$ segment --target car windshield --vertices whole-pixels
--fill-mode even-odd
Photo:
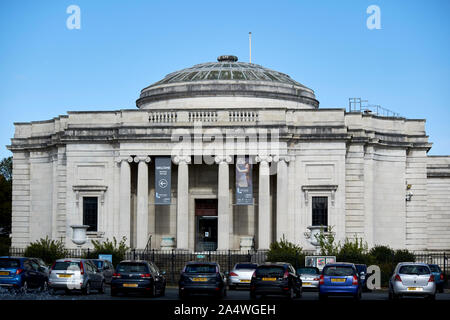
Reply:
[[[19,268],[20,266],[20,261],[15,259],[0,259],[0,268]]]
[[[185,270],[186,273],[216,273],[216,267],[215,265],[203,264],[189,264],[191,265],[186,265]]]
[[[280,277],[284,275],[284,267],[280,266],[261,266],[256,269],[256,276],[269,276]]]
[[[97,268],[101,269],[103,266],[103,261],[99,260],[94,260],[92,261],[97,267]]]
[[[298,274],[306,274],[315,275],[319,274],[319,273],[318,269],[311,267],[306,267],[302,268],[298,268],[297,271]]]
[[[59,261],[58,263],[57,261],[53,267],[53,270],[79,270],[80,268],[80,263],[75,261]]]
[[[237,264],[235,268],[236,269],[256,269],[257,267],[257,265],[255,264]]]
[[[326,276],[349,276],[353,275],[353,268],[349,266],[332,266],[328,267],[325,267],[324,271],[323,269],[323,274]]]
[[[117,267],[117,272],[120,273],[148,273],[148,269],[146,264],[140,263],[120,263]]]
[[[425,275],[430,274],[430,270],[428,267],[419,265],[404,265],[406,266],[402,266],[399,271],[399,274],[412,275]]]
[[[441,268],[440,270],[439,266],[435,265],[429,265],[430,268],[433,273],[441,273]]]

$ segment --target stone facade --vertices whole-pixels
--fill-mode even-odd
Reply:
[[[319,109],[312,90],[305,87],[300,91],[283,83],[267,83],[253,81],[211,80],[202,94],[200,81],[195,83],[195,95],[191,83],[165,83],[144,89],[138,102],[139,110],[120,110],[104,112],[71,112],[48,121],[15,123],[15,134],[9,147],[13,154],[13,205],[12,246],[20,247],[45,236],[55,239],[63,239],[68,247],[73,247],[71,224],[83,224],[83,199],[88,196],[98,198],[97,231],[88,233],[89,239],[101,240],[126,237],[129,245],[135,248],[145,248],[151,234],[153,248],[167,247],[174,238],[174,248],[195,250],[197,238],[196,199],[217,199],[217,249],[239,249],[253,237],[256,249],[264,249],[283,236],[306,249],[314,249],[304,234],[312,223],[312,197],[327,197],[328,222],[339,241],[358,235],[370,245],[382,244],[413,250],[448,250],[450,246],[450,216],[447,206],[450,201],[450,161],[448,157],[431,157],[426,155],[431,146],[425,131],[425,120],[385,117],[339,109]],[[155,173],[154,156],[172,156],[181,131],[181,136],[191,138],[199,149],[188,155],[172,157],[171,184],[171,205],[155,205]],[[235,158],[242,148],[255,162],[252,169],[254,205],[238,206],[235,202]],[[212,137],[236,137],[234,146],[212,154],[212,164],[195,160],[207,150],[214,150]],[[251,136],[264,130],[276,132],[277,138],[266,154],[261,154],[261,148],[254,148]],[[235,85],[245,83],[245,94],[229,85],[231,81]],[[238,140],[243,136],[251,139]]]

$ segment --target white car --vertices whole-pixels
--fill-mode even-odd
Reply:
[[[229,274],[228,277],[228,283],[230,291],[239,287],[250,287],[251,280],[254,273],[258,265],[254,263],[249,262],[247,263],[237,263]]]
[[[302,287],[305,289],[319,289],[320,272],[318,268],[316,267],[301,267],[297,269],[297,273],[302,281]]]

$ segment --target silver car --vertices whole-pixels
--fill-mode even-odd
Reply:
[[[58,259],[53,265],[50,271],[49,282],[49,288],[54,291],[57,290],[64,290],[67,292],[77,290],[81,290],[83,294],[90,294],[92,288],[103,294],[105,282],[103,274],[98,269],[93,262],[86,259]]]
[[[392,276],[389,281],[389,299],[393,300],[403,296],[424,296],[434,300],[436,293],[436,286],[434,278],[428,265],[423,263],[404,262],[397,265]]]
[[[319,288],[320,276],[320,270],[316,267],[301,267],[297,269],[297,273],[302,281],[302,285],[303,289],[314,289],[314,290]]]
[[[247,263],[237,263],[229,274],[228,277],[228,281],[229,289],[232,290],[239,286],[242,287],[250,287],[251,280],[254,273],[258,265],[254,263],[249,262]]]

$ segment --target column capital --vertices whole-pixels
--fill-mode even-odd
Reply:
[[[117,162],[119,164],[124,161],[126,161],[130,163],[134,162],[133,161],[133,157],[129,156],[120,156],[115,158],[115,162]]]
[[[187,164],[191,163],[191,156],[174,156],[172,162],[173,160],[174,164],[178,164],[177,165],[183,162]]]
[[[258,162],[265,162],[269,163],[272,162],[273,159],[272,158],[270,155],[258,155],[258,157],[257,155],[255,159],[257,163]]]
[[[273,161],[276,162],[285,161],[283,162],[288,162],[292,160],[290,156],[288,155],[276,155],[273,157]]]
[[[142,156],[137,156],[134,158],[134,162],[139,163],[137,162],[141,162],[150,163],[151,162],[151,158],[148,156],[144,155]]]
[[[232,162],[232,157],[230,156],[217,155],[215,158],[215,162],[218,164],[222,163],[226,163],[228,164]]]

